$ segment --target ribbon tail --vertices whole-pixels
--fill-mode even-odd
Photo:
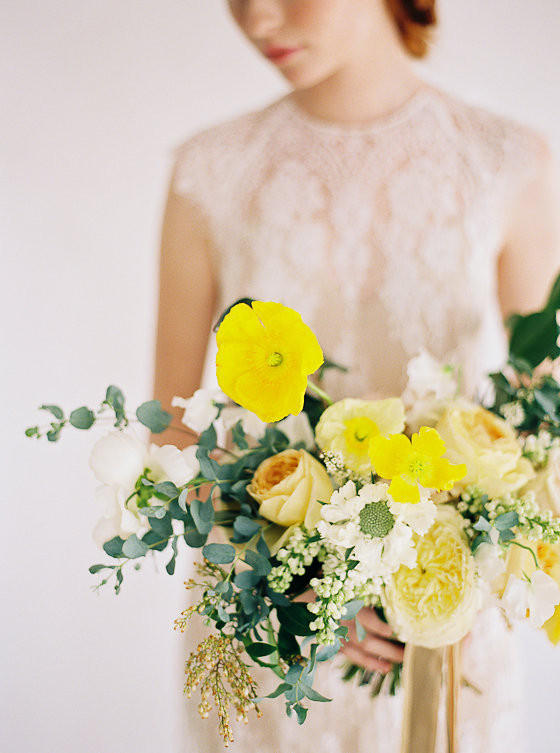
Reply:
[[[447,673],[447,699],[446,708],[448,753],[457,753],[458,749],[457,721],[458,715],[458,703],[460,686],[461,670],[461,661],[460,643],[446,647]]]
[[[405,695],[401,753],[434,753],[435,749],[438,721],[438,713],[445,652],[446,648],[428,649],[407,644],[405,648],[404,667],[404,691]]]

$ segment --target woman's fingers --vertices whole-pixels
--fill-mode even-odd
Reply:
[[[391,663],[380,658],[369,654],[350,643],[344,643],[340,651],[353,663],[363,667],[371,671],[377,671],[386,674],[391,670]]]
[[[364,653],[379,657],[393,663],[401,663],[404,658],[404,649],[402,645],[385,639],[374,634],[367,632],[365,637],[359,642],[355,627],[352,623],[349,627],[350,644],[361,649]]]
[[[358,619],[361,625],[368,631],[387,638],[391,638],[393,635],[393,631],[390,625],[379,617],[375,611],[371,608],[363,607],[358,614]]]

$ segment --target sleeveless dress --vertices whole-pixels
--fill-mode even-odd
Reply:
[[[425,82],[408,101],[391,113],[364,124],[337,124],[309,115],[288,94],[268,105],[197,133],[177,150],[172,188],[198,204],[208,224],[219,291],[216,315],[240,296],[279,301],[298,310],[316,334],[327,357],[349,367],[348,373],[328,372],[324,385],[333,397],[400,394],[405,386],[407,361],[423,347],[441,360],[461,364],[464,388],[473,394],[483,375],[505,361],[506,341],[496,296],[496,262],[503,240],[508,209],[537,168],[544,141],[541,135],[526,126],[467,103]],[[312,704],[304,726],[286,717],[283,703],[273,700],[262,703],[263,719],[235,727],[232,751],[270,753],[399,753],[402,694],[371,699],[368,689],[342,683],[336,662],[319,668],[315,688],[334,701],[327,704]],[[495,610],[485,611],[466,640],[462,655],[468,683],[461,692],[459,753],[520,753],[521,703],[514,637]],[[182,751],[208,753],[222,748],[213,719],[200,720],[195,699],[185,702]],[[211,339],[206,366],[206,385],[213,384],[214,345]],[[184,651],[196,645],[204,632],[193,624]],[[275,678],[264,675],[259,692],[263,696],[276,686]],[[440,738],[438,752],[446,750]]]

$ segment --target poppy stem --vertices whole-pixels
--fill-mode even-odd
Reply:
[[[313,393],[324,401],[328,405],[332,405],[333,401],[327,393],[315,384],[308,379],[307,388],[309,392]]]

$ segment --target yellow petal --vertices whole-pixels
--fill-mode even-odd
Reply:
[[[413,449],[419,454],[428,456],[431,458],[439,458],[445,453],[445,445],[439,434],[435,429],[427,427],[421,427],[419,433],[413,435],[411,440]]]
[[[389,487],[388,492],[395,502],[404,503],[416,503],[420,502],[420,492],[417,484],[408,482],[401,476],[396,476],[392,481]]]
[[[410,456],[411,452],[411,447],[410,440],[405,436],[401,434],[395,434],[387,438],[380,436],[376,436],[371,439],[369,447],[369,453],[371,461],[374,466],[376,473],[383,478],[390,479],[401,474],[405,469],[407,460]]]
[[[449,490],[454,486],[456,482],[463,478],[467,472],[467,468],[465,464],[452,464],[445,459],[438,459],[433,462],[433,467],[431,477],[426,483],[427,486],[439,490]]]
[[[555,611],[553,615],[550,619],[545,622],[543,627],[546,632],[549,639],[552,644],[557,645],[560,641],[560,605],[556,605]]]

